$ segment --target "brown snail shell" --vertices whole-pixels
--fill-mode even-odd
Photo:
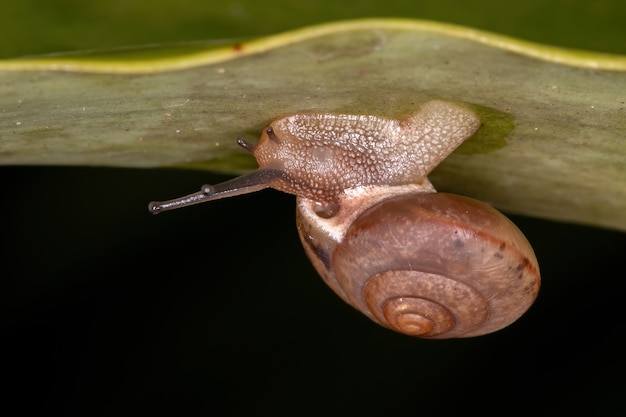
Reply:
[[[527,310],[536,298],[540,283],[538,264],[531,246],[516,226],[498,211],[479,201],[453,194],[421,192],[383,199],[360,213],[337,240],[327,239],[327,221],[311,212],[307,200],[299,200],[297,222],[302,242],[315,267],[329,285],[347,302],[381,325],[407,335],[435,338],[468,337],[490,333],[511,324]]]

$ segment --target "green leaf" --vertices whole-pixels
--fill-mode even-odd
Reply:
[[[198,167],[235,173],[256,167],[252,158],[236,147],[234,139],[240,135],[254,141],[264,126],[281,113],[311,111],[373,114],[396,117],[408,114],[420,104],[433,98],[464,103],[476,111],[483,123],[480,131],[433,172],[432,180],[438,188],[483,199],[511,212],[626,230],[626,126],[625,119],[626,57],[562,50],[456,26],[410,20],[364,20],[316,26],[240,44],[221,46],[188,46],[181,50],[168,48],[82,56],[58,56],[0,61],[0,106],[2,110],[0,160],[1,164],[49,164],[148,167],[177,166]]]

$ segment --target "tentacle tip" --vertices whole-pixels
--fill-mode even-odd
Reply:
[[[149,212],[155,215],[160,213],[162,207],[161,203],[156,201],[153,201],[148,204],[148,208]]]
[[[256,145],[246,141],[246,140],[241,137],[238,137],[237,140],[237,144],[244,149],[249,152],[252,153],[255,151],[256,147]]]

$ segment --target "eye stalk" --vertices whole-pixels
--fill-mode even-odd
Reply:
[[[271,127],[267,127],[265,131],[269,139],[277,144],[280,143],[280,140],[274,131],[274,129],[270,126]]]
[[[284,175],[283,171],[267,168],[261,168],[257,170],[232,179],[216,185],[203,185],[199,191],[182,197],[164,201],[154,201],[149,203],[148,210],[153,214],[159,214],[163,212],[211,201],[254,192],[270,187],[271,184],[282,179]]]
[[[272,183],[277,181],[284,177],[284,173],[279,170],[268,168],[261,168],[257,170],[216,185],[203,185],[199,191],[182,197],[164,201],[154,201],[149,203],[148,210],[153,214],[159,214],[163,212],[211,201],[254,192],[270,187]],[[241,137],[237,139],[237,144],[248,152],[254,153],[258,145],[248,142]]]

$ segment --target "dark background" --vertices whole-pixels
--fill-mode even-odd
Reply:
[[[487,415],[503,415],[500,403],[535,416],[583,410],[599,415],[620,415],[625,412],[623,375],[626,370],[622,306],[625,289],[623,263],[626,233],[512,216],[534,246],[542,271],[542,288],[536,304],[520,320],[502,331],[478,338],[435,341],[409,338],[381,328],[348,306],[326,287],[306,260],[295,230],[293,197],[270,190],[154,216],[147,213],[146,202],[195,191],[201,184],[226,178],[193,171],[70,168],[0,167],[2,236],[1,326],[3,357],[1,374],[4,385],[2,407],[34,415],[244,415],[261,413],[272,415],[434,415],[443,412],[477,412]]]

